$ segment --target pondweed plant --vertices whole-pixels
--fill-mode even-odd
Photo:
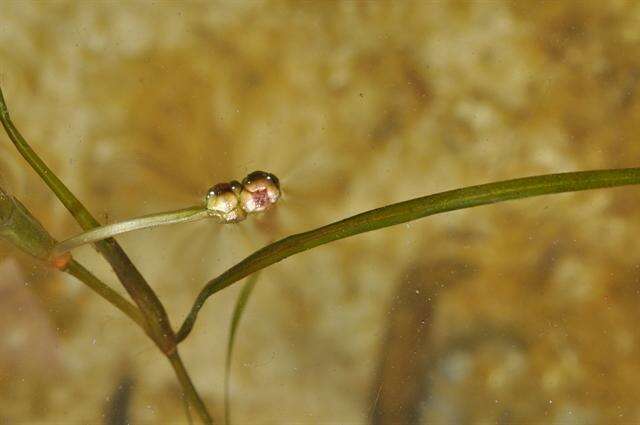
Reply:
[[[369,211],[305,232],[289,236],[260,249],[205,284],[180,328],[175,332],[161,301],[114,238],[104,238],[116,233],[95,231],[101,225],[39,157],[25,140],[12,122],[0,89],[0,119],[10,139],[21,154],[68,210],[90,238],[86,238],[109,263],[134,303],[125,299],[76,261],[67,250],[77,244],[60,245],[18,200],[0,189],[0,238],[52,267],[75,277],[130,318],[149,336],[173,367],[188,405],[204,423],[212,423],[212,418],[194,386],[180,357],[178,347],[188,336],[194,327],[199,312],[209,297],[234,283],[293,255],[340,239],[445,212],[511,200],[550,194],[640,184],[640,168],[612,169],[562,173],[521,178],[456,189],[389,205]],[[226,387],[236,328],[255,282],[254,277],[241,293],[235,309],[228,346]],[[144,217],[150,223],[170,224],[204,216],[203,207],[194,207],[182,211],[184,220],[163,213]],[[225,399],[226,417],[228,422],[228,399]]]

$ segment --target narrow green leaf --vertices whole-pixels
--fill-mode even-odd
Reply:
[[[51,252],[56,242],[44,228],[41,224],[26,208],[19,200],[5,192],[0,187],[0,239],[4,239],[16,247],[34,257],[43,261],[48,261]]]
[[[182,341],[190,333],[199,311],[210,296],[249,275],[300,252],[344,238],[446,212],[511,200],[557,193],[571,192],[619,186],[640,184],[640,168],[626,168],[562,173],[527,177],[461,188],[401,202],[365,212],[316,229],[290,236],[275,242],[255,252],[214,279],[210,280],[201,291],[177,334],[177,342]]]
[[[230,396],[229,389],[231,364],[234,345],[236,335],[239,324],[248,301],[257,282],[259,273],[255,273],[250,277],[242,288],[235,305],[230,326],[227,348],[225,367],[224,390],[225,418],[226,425],[231,425]]]

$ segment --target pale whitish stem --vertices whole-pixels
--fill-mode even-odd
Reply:
[[[189,222],[211,217],[212,213],[202,206],[195,206],[189,208],[144,216],[124,221],[101,226],[75,236],[59,243],[54,249],[53,255],[57,256],[83,245],[93,243],[119,235],[131,231],[160,226],[165,225]]]
[[[251,173],[244,179],[242,184],[235,181],[215,185],[207,194],[203,205],[167,212],[148,215],[120,222],[93,228],[56,245],[52,254],[54,258],[85,244],[94,243],[128,232],[147,228],[199,220],[205,218],[212,217],[217,218],[220,223],[235,223],[244,220],[248,214],[258,213],[267,209],[277,202],[281,194],[277,176],[261,171],[256,171]]]

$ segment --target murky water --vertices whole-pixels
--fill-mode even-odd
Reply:
[[[165,304],[175,327],[179,326],[202,285],[268,242],[382,205],[461,186],[533,174],[638,165],[637,47],[640,31],[634,4],[470,2],[290,3],[236,2],[173,4],[5,1],[0,26],[0,80],[15,121],[32,145],[100,220],[106,222],[197,204],[211,184],[239,178],[254,170],[268,170],[280,177],[284,196],[274,210],[229,227],[206,221],[123,235],[119,240]],[[345,240],[297,255],[264,271],[239,330],[233,373],[232,400],[236,423],[428,423],[529,422],[584,423],[638,422],[638,252],[640,191],[630,188],[546,197],[455,212]],[[179,387],[169,366],[149,340],[119,313],[74,280],[0,245],[0,311],[5,311],[0,340],[0,421],[97,422],[126,415],[134,423],[185,422]],[[187,366],[213,415],[221,421],[224,355],[231,310],[238,292],[237,285],[211,298],[181,350]],[[0,174],[3,184],[32,210],[56,238],[64,239],[80,229],[14,151],[3,134],[0,138]],[[76,256],[114,288],[120,287],[104,261],[90,248],[82,248]]]

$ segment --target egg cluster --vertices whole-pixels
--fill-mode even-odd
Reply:
[[[234,223],[242,221],[250,214],[260,212],[269,208],[277,202],[281,194],[278,177],[270,173],[261,171],[254,171],[246,176],[241,183],[235,180],[227,183],[219,183],[209,189],[205,197],[205,205],[210,214],[216,217],[223,223]]]

